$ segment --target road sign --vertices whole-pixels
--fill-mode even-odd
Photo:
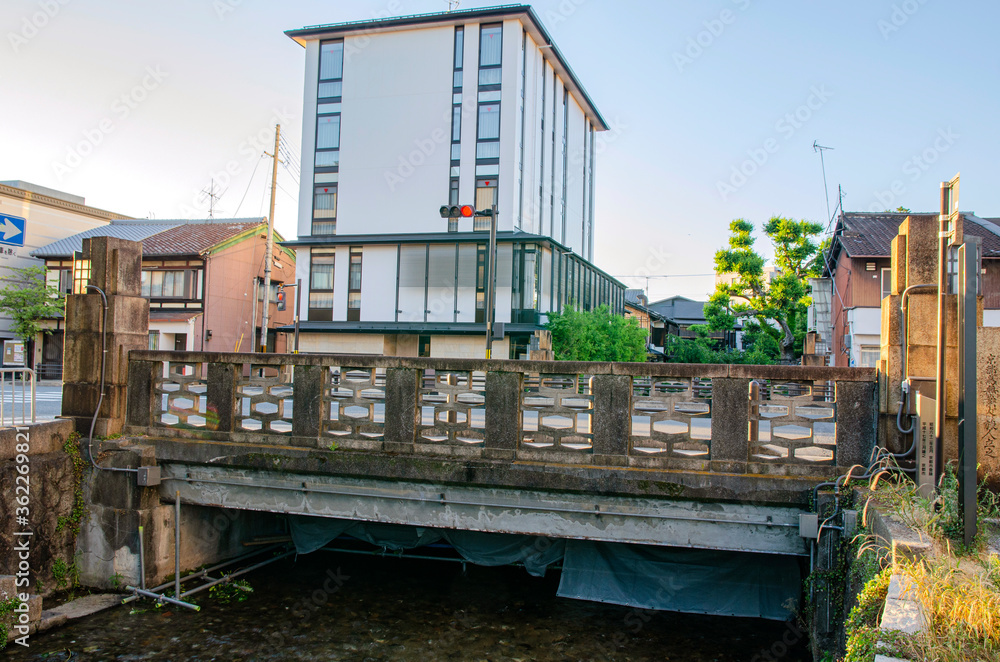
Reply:
[[[0,214],[0,244],[15,246],[24,246],[24,239],[26,222],[24,218]]]

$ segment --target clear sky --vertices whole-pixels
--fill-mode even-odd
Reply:
[[[940,182],[962,171],[961,208],[989,217],[1000,216],[1000,51],[995,42],[1000,3],[984,0],[841,0],[837,2],[740,0],[538,0],[533,6],[613,129],[603,137],[597,164],[596,264],[632,286],[646,286],[642,275],[710,274],[714,252],[726,242],[729,221],[742,216],[758,226],[773,215],[828,221],[821,163],[813,142],[834,148],[825,153],[831,210],[842,185],[846,210],[937,210]],[[276,120],[296,153],[300,144],[304,51],[282,32],[307,25],[445,10],[445,0],[169,0],[1,0],[0,15],[0,180],[19,179],[85,196],[90,205],[138,217],[207,217],[206,190],[214,174],[221,192],[217,217],[266,215],[268,163],[259,154],[271,146]],[[652,278],[649,284],[652,299],[679,294],[703,299],[712,288],[711,276]],[[280,168],[276,226],[287,238],[295,235],[297,184],[290,171]],[[464,0],[461,9],[498,4]]]

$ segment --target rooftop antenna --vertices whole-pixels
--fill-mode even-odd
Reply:
[[[821,159],[821,163],[823,174],[824,184],[824,188],[826,199],[827,216],[828,220],[832,220],[832,216],[829,204],[829,196],[827,184],[827,179],[825,169],[825,161],[823,153],[824,150],[831,150],[835,148],[823,146],[818,144],[818,141],[814,140],[813,146],[814,152],[819,152]]]
[[[201,192],[204,197],[208,197],[209,201],[209,218],[214,220],[215,202],[223,195],[225,191],[219,194],[215,194],[214,178],[212,178],[210,188],[204,189]]]
[[[445,0],[449,6],[447,11],[450,12],[455,10],[459,7],[461,0]]]

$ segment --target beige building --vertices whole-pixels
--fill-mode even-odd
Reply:
[[[43,261],[33,258],[30,252],[72,235],[108,224],[114,220],[128,219],[130,217],[87,206],[82,197],[20,181],[2,181],[0,185],[0,287],[6,287],[12,269],[44,265]],[[0,340],[14,338],[9,317],[0,314]],[[34,343],[31,366],[44,362],[42,343]],[[61,358],[61,345],[58,351]]]

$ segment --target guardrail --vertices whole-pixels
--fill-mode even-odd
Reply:
[[[876,374],[872,368],[566,362],[408,358],[352,355],[258,354],[134,351],[130,352],[127,423],[133,433],[262,444],[375,451],[421,455],[682,470],[793,475],[823,475],[866,460],[876,440]]]
[[[36,376],[34,370],[27,368],[0,368],[0,427],[6,427],[9,413],[10,426],[17,426],[17,407],[18,401],[17,394],[20,390],[20,413],[21,425],[36,422]]]

